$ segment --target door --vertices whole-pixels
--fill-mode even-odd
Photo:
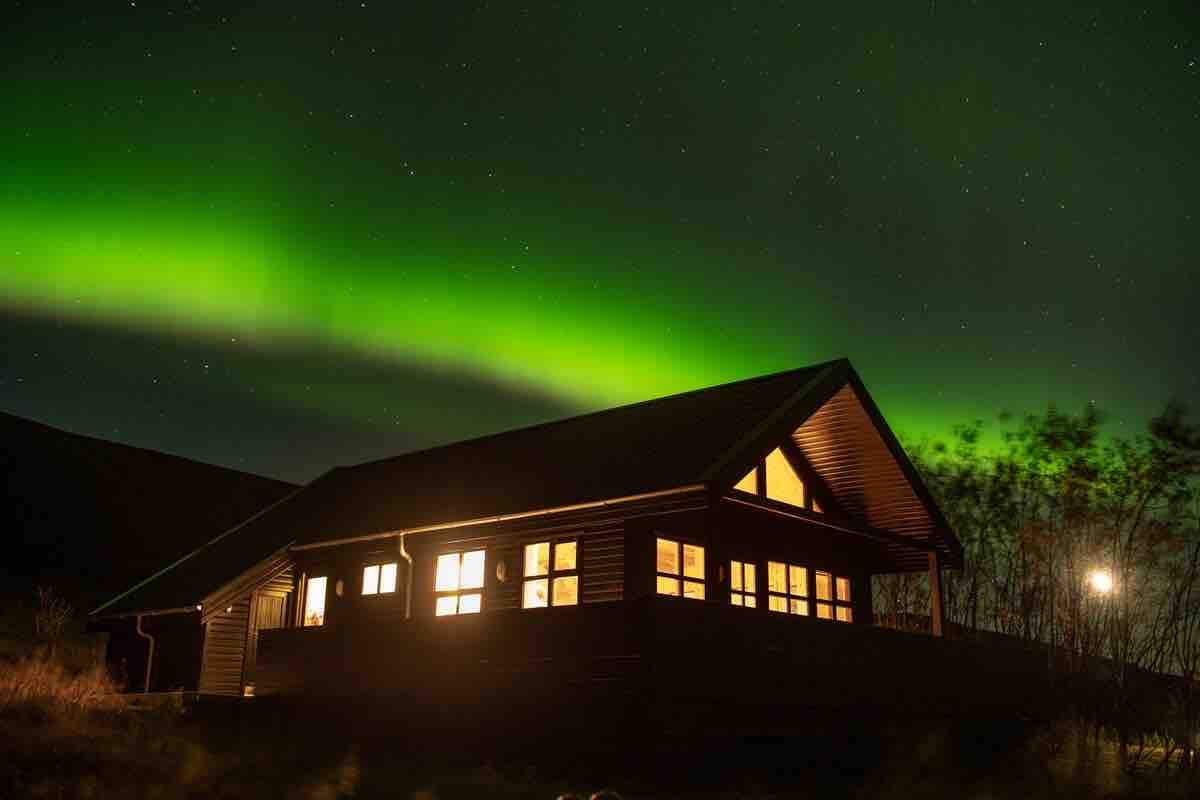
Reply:
[[[257,650],[259,631],[283,627],[286,596],[278,594],[264,594],[254,593],[250,610],[244,666],[244,684],[254,685],[255,679],[255,671],[257,660]]]

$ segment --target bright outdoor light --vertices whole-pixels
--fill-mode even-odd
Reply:
[[[1111,573],[1106,570],[1095,570],[1090,573],[1088,580],[1090,585],[1095,592],[1102,594],[1109,594],[1113,589],[1113,579]]]

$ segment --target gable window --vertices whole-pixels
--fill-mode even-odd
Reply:
[[[484,582],[485,551],[480,549],[439,555],[436,563],[435,590],[436,594],[435,615],[442,616],[480,612],[482,608],[482,589]]]
[[[803,566],[778,562],[768,561],[768,609],[772,611],[807,616],[809,612],[807,569]]]
[[[578,541],[573,540],[556,542],[540,542],[524,545],[524,578],[522,590],[522,608],[543,608],[549,606],[577,605],[579,601],[579,579],[577,569]]]
[[[656,538],[656,568],[657,576],[656,585],[658,594],[670,595],[702,600],[705,596],[705,586],[704,547],[663,538]]]
[[[735,484],[734,488],[752,494],[758,494],[758,469],[756,465],[740,480]]]
[[[368,595],[392,593],[396,592],[398,562],[390,562],[388,563],[368,565],[363,568],[363,574],[361,594]]]
[[[766,457],[766,497],[801,508],[805,508],[805,486],[781,449],[777,447]]]
[[[849,578],[839,576],[835,577],[830,572],[816,571],[815,576],[815,587],[817,616],[822,619],[835,619],[839,622],[853,622],[851,591],[851,582]]]
[[[302,623],[305,627],[323,625],[325,620],[325,608],[327,580],[325,576],[308,578],[305,584],[305,593],[304,613]]]
[[[752,608],[756,607],[756,569],[753,563],[730,560],[730,600],[732,605]]]

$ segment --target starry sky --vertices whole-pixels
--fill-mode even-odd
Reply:
[[[944,434],[956,421],[1093,401],[1110,413],[1112,430],[1135,433],[1171,397],[1200,406],[1196,364],[1200,174],[1200,13],[1193,4],[896,2],[870,3],[244,3],[95,1],[13,4],[0,21],[0,409],[76,431],[298,481],[331,467],[583,411],[848,356],[896,430],[910,437]]]

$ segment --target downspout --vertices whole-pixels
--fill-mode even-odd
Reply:
[[[408,567],[405,591],[405,609],[404,613],[406,621],[411,619],[412,588],[414,577],[414,563],[412,558],[406,549],[405,542],[406,533],[399,533],[399,551],[401,556],[406,562]]]
[[[143,614],[136,614],[136,631],[139,636],[148,640],[149,644],[149,648],[147,657],[144,681],[143,694],[148,694],[150,689],[151,673],[155,648],[155,638],[142,629]]]

